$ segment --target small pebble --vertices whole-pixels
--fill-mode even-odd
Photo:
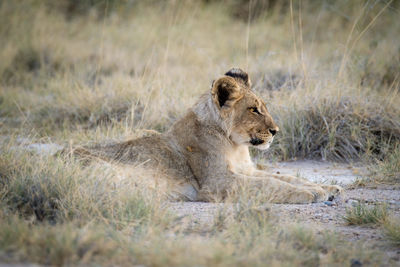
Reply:
[[[325,201],[324,204],[328,206],[333,206],[336,204],[332,201]]]

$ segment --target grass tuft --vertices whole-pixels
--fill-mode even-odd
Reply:
[[[325,96],[321,95],[316,98],[312,96],[301,99],[302,103],[296,101],[294,105],[276,114],[281,129],[280,138],[277,138],[277,144],[272,152],[284,159],[299,158],[319,158],[338,161],[349,161],[369,158],[385,158],[388,152],[397,150],[395,143],[400,140],[400,122],[396,119],[398,115],[395,108],[382,109],[379,101],[372,101],[375,94],[349,97]],[[297,96],[302,92],[294,92],[289,95]],[[366,97],[371,100],[366,101]]]
[[[377,161],[377,164],[373,165],[370,169],[371,172],[370,175],[373,180],[381,183],[396,184],[400,184],[400,143],[397,143],[394,147],[392,151],[386,156],[384,160],[380,161]]]
[[[79,228],[72,223],[52,225],[46,223],[38,225],[34,225],[28,221],[21,220],[16,215],[10,215],[6,216],[2,215],[0,219],[2,223],[0,229],[0,248],[4,253],[0,258],[2,261],[11,262],[27,262],[49,265],[61,266],[79,263],[84,264],[100,263],[104,264],[112,257],[117,257],[120,253],[118,246],[118,241],[106,227],[93,224]]]
[[[380,225],[386,222],[389,214],[386,205],[376,205],[372,207],[365,204],[358,203],[357,205],[353,207],[346,210],[346,214],[344,217],[344,219],[348,225]]]
[[[395,245],[399,247],[400,247],[400,222],[399,218],[391,218],[385,222],[383,226],[384,233],[387,238]]]
[[[16,212],[26,218],[33,217],[38,221],[46,221],[52,223],[64,222],[70,220],[93,221],[101,221],[113,224],[118,228],[122,227],[148,224],[157,211],[158,207],[155,194],[147,191],[142,191],[141,187],[134,185],[136,181],[133,177],[124,181],[118,181],[117,174],[111,167],[90,166],[86,168],[79,162],[70,159],[50,157],[40,157],[32,158],[28,152],[16,152],[11,151],[2,155],[0,162],[0,173],[2,189],[0,193],[0,200],[3,206],[12,212]]]

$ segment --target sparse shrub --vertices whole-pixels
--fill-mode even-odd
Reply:
[[[386,205],[376,205],[372,207],[365,204],[360,203],[355,206],[346,210],[346,214],[344,218],[348,225],[373,225],[382,224],[386,222],[388,218],[388,211]]]
[[[363,101],[370,96],[366,96],[361,100],[356,97],[322,97],[307,99],[307,105],[295,104],[289,107],[281,109],[272,108],[273,113],[276,114],[281,131],[276,139],[276,144],[271,147],[271,152],[284,159],[297,158],[318,158],[341,161],[357,160],[369,157],[383,159],[389,150],[393,152],[395,143],[400,140],[400,122],[397,118],[396,111],[379,108],[379,104],[371,101],[364,105]]]
[[[130,186],[122,186],[113,181],[114,174],[112,170],[107,168],[83,169],[79,162],[52,157],[42,158],[31,158],[29,153],[20,153],[10,152],[3,154],[0,160],[0,171],[1,183],[0,200],[2,205],[11,211],[26,217],[34,216],[38,221],[61,222],[71,220],[90,220],[107,221],[117,227],[123,227],[127,225],[139,225],[143,223],[148,223],[150,219],[157,210],[156,202],[151,202],[154,196],[149,193],[144,197],[140,188],[132,185],[133,181],[128,181]]]
[[[373,180],[386,183],[391,183],[400,184],[400,143],[396,143],[384,160],[376,160],[376,164],[369,168],[371,172],[370,175]]]
[[[0,168],[1,184],[4,189],[1,193],[1,199],[4,205],[14,212],[16,211],[28,216],[35,216],[38,221],[47,220],[54,221],[59,211],[59,202],[63,195],[71,194],[71,184],[62,184],[66,179],[54,179],[54,175],[60,178],[59,174],[43,169],[43,166],[38,166],[33,162],[29,162],[23,157],[18,158],[18,155],[7,154],[3,153],[0,162]]]

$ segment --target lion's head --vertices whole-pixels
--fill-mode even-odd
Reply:
[[[268,148],[272,142],[275,134],[280,130],[269,113],[263,100],[256,95],[251,90],[251,83],[247,73],[237,68],[232,68],[225,75],[214,82],[211,90],[213,102],[217,106],[222,118],[227,118],[232,122],[232,126],[230,134],[230,138],[235,144],[253,146],[259,149],[263,150]]]

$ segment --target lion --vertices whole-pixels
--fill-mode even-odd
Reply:
[[[139,138],[111,144],[77,148],[73,149],[73,153],[80,156],[100,159],[129,165],[140,164],[162,180],[168,181],[170,195],[185,201],[212,201],[219,200],[236,193],[244,186],[255,192],[261,192],[266,202],[279,203],[308,203],[324,201],[331,199],[343,191],[339,186],[316,184],[295,176],[272,174],[257,168],[251,159],[249,152],[249,146],[262,150],[268,149],[279,131],[278,127],[269,112],[264,101],[251,90],[251,82],[247,73],[238,68],[233,68],[212,83],[210,91],[201,96],[197,103],[191,108],[164,133],[152,131]]]

